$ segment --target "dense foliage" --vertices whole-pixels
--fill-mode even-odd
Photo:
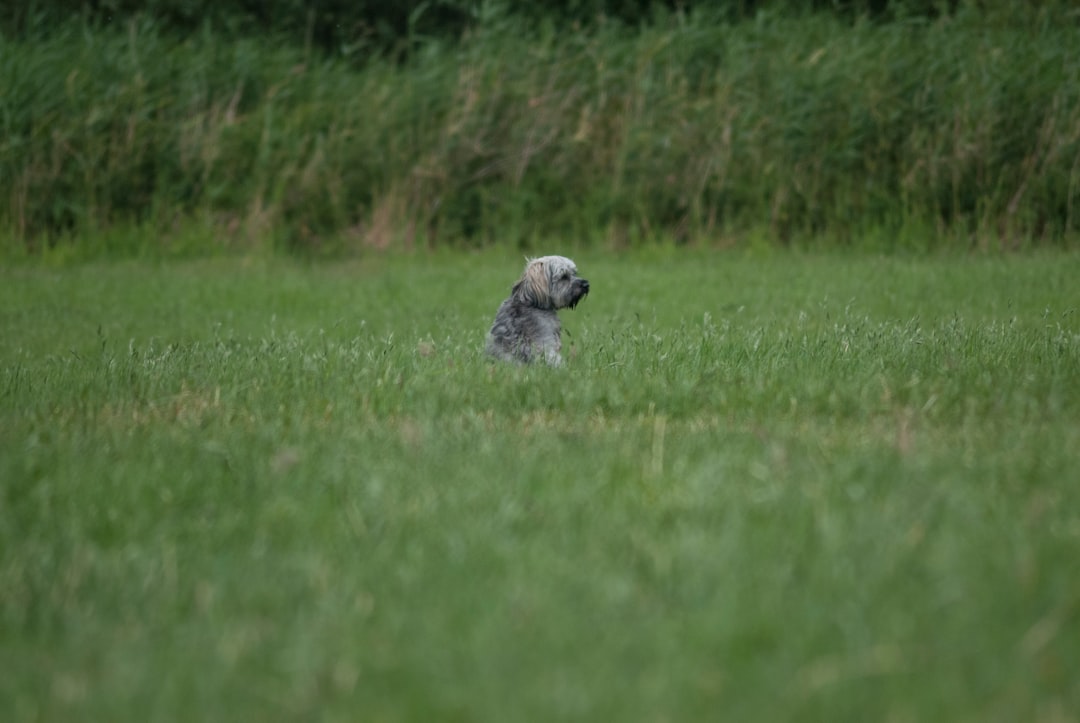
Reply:
[[[41,34],[76,16],[98,25],[150,15],[173,31],[190,32],[209,25],[238,34],[273,32],[315,44],[331,52],[394,48],[417,37],[455,39],[494,11],[536,22],[550,22],[565,26],[581,26],[610,21],[635,26],[653,22],[659,14],[675,11],[704,11],[719,19],[742,20],[764,10],[790,13],[825,10],[849,17],[889,18],[918,16],[933,17],[956,10],[959,0],[714,0],[705,3],[691,0],[553,0],[549,2],[487,2],[480,0],[242,0],[225,4],[212,0],[36,0],[26,3],[13,3],[0,12],[0,27],[14,34]]]
[[[656,4],[567,2],[545,20],[489,4],[269,3],[200,13],[201,3],[160,0],[135,13],[132,2],[38,3],[6,11],[7,38],[0,48],[0,151],[0,223],[5,253],[33,250],[72,234],[133,228],[168,245],[193,224],[227,245],[281,243],[297,249],[528,240],[556,235],[626,244],[648,238],[832,238],[854,243],[871,236],[905,244],[1067,242],[1080,227],[1080,21],[1063,3],[841,3],[831,12],[784,12],[782,3],[722,3],[708,10]],[[321,27],[350,28],[349,13],[368,13],[364,33],[330,38]],[[595,21],[609,12],[625,21]],[[575,13],[595,22],[574,24]]]

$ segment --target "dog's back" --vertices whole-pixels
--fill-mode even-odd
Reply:
[[[527,306],[512,296],[501,303],[487,338],[486,350],[489,355],[507,361],[527,363],[542,358],[549,362],[559,359],[561,348],[561,325],[556,312]]]

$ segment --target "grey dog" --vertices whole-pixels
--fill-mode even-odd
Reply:
[[[486,350],[488,354],[502,360],[526,363],[541,359],[554,366],[561,365],[561,326],[556,310],[562,308],[573,308],[589,293],[589,281],[578,276],[576,265],[568,258],[560,256],[545,256],[528,260],[521,278],[513,286],[510,297],[502,302],[487,338]]]

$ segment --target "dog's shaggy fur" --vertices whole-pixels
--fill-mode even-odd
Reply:
[[[579,277],[573,260],[560,256],[546,256],[528,260],[522,276],[512,289],[510,297],[501,303],[487,339],[487,354],[502,360],[526,363],[541,359],[554,366],[561,365],[561,327],[556,309],[573,308],[589,293],[589,281]]]

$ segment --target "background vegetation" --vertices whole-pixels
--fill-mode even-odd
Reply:
[[[561,370],[494,365],[481,357],[483,335],[512,278],[504,253],[385,255],[330,265],[260,259],[106,263],[0,268],[0,538],[0,706],[6,721],[619,720],[867,721],[888,720],[1073,721],[1080,706],[1079,489],[1075,474],[1080,446],[1080,258],[1064,253],[954,257],[773,254],[653,249],[632,254],[587,253],[577,259],[595,291],[565,322],[569,364]]]
[[[1080,223],[1080,20],[1069,2],[821,3],[815,5],[757,2],[699,5],[590,2],[553,4],[545,14],[494,3],[308,3],[227,4],[163,1],[144,3],[14,3],[4,11],[0,49],[0,238],[6,257],[57,247],[80,253],[180,252],[259,247],[317,250],[504,243],[525,245],[550,237],[620,246],[657,238],[731,243],[746,239],[887,246],[1014,247],[1032,242],[1070,246]]]

